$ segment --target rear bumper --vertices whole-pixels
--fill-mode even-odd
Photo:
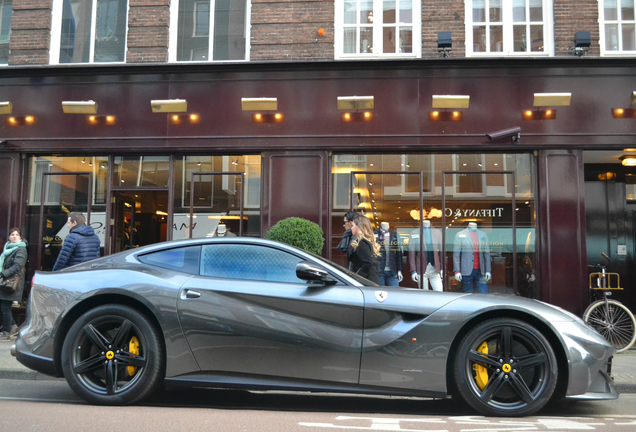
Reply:
[[[36,355],[31,352],[20,334],[16,340],[15,349],[15,356],[18,361],[25,366],[31,369],[41,373],[55,377],[61,377],[64,375],[58,371],[57,372],[53,359]]]

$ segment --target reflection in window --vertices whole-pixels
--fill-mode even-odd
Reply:
[[[11,30],[12,8],[12,0],[0,0],[0,64],[8,64],[9,52],[9,46]]]
[[[636,51],[636,25],[634,4],[634,0],[603,0],[603,6],[601,15],[602,29],[602,37],[605,43],[601,45],[605,52],[625,52]]]
[[[246,47],[247,29],[247,0],[180,0],[178,11],[178,25],[176,41],[176,61],[202,61],[245,60],[247,55]]]
[[[62,7],[62,16],[60,40],[59,63],[123,62],[125,58],[127,17],[128,4],[126,0],[57,0],[56,7]]]
[[[153,186],[164,187],[168,187],[169,173],[169,157],[165,156],[128,156],[124,157],[114,157],[114,164],[113,187],[121,187],[125,188],[132,187],[149,187]]]
[[[280,250],[269,247],[239,244],[219,244],[215,245],[206,245],[202,246],[201,267],[201,275],[229,279],[242,279],[274,282],[305,283],[296,276],[296,265],[303,260],[296,256]]]
[[[193,246],[189,247],[164,250],[144,255],[138,257],[140,261],[147,264],[163,268],[197,275],[199,272],[199,261],[201,246]]]

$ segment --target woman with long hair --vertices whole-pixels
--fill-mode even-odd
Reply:
[[[5,280],[15,275],[21,275],[16,291],[10,292],[0,291],[0,308],[3,328],[0,334],[0,341],[9,341],[14,334],[17,333],[17,326],[12,326],[11,306],[14,301],[20,302],[21,300],[24,287],[24,271],[28,258],[26,242],[21,238],[21,232],[19,228],[12,228],[9,232],[9,240],[5,245],[0,258],[0,279]]]
[[[374,233],[370,222],[368,218],[363,215],[352,221],[351,231],[355,239],[352,240],[350,246],[351,250],[348,258],[351,264],[351,271],[377,284],[380,282],[377,266],[377,259],[380,255],[380,245],[376,243]]]

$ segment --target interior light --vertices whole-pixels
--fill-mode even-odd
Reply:
[[[636,156],[622,156],[620,159],[623,166],[632,167],[636,167]]]
[[[25,118],[25,122],[28,123],[33,123],[34,121],[34,117],[32,116],[26,116]]]

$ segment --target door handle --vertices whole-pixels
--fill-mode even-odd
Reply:
[[[181,299],[193,299],[201,297],[201,293],[198,292],[193,290],[185,289],[187,290],[184,290],[181,297],[183,298]]]

